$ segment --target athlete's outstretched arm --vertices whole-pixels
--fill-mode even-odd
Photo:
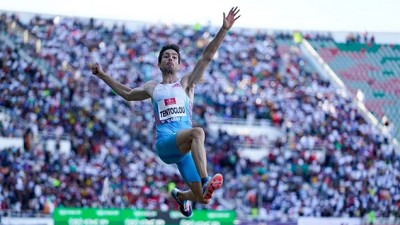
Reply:
[[[145,89],[145,88],[141,87],[133,88],[133,89],[126,86],[113,79],[111,76],[104,72],[100,65],[96,62],[91,68],[93,74],[100,78],[101,79],[108,85],[119,95],[123,98],[128,101],[137,101],[144,100],[150,98],[150,96]]]
[[[183,78],[187,79],[186,88],[192,88],[202,77],[205,70],[209,63],[213,58],[218,48],[221,44],[225,36],[227,31],[232,27],[235,21],[241,16],[237,14],[241,11],[236,7],[232,7],[227,16],[224,11],[223,16],[223,24],[217,34],[213,39],[206,47],[201,57],[197,62],[192,72]]]

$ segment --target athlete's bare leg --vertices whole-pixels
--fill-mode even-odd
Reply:
[[[207,168],[207,164],[206,153],[204,147],[205,134],[202,128],[196,128],[198,127],[190,129],[181,131],[177,136],[176,141],[179,151],[184,154],[188,153],[190,150],[192,153],[193,159],[197,169],[201,178],[208,177]]]
[[[181,153],[185,154],[191,151],[193,159],[200,177],[203,178],[208,176],[207,169],[206,153],[204,147],[205,134],[202,128],[193,128],[187,130],[181,131],[177,136],[176,140],[178,148]],[[191,182],[187,184],[190,186],[190,191],[184,191],[180,192],[179,198],[181,198],[206,204],[210,201],[208,200],[204,200],[203,195],[202,182]]]

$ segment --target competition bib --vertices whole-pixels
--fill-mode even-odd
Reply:
[[[158,101],[159,117],[160,121],[164,121],[171,118],[174,118],[186,116],[186,110],[184,105],[184,101],[181,99],[171,98],[167,98],[169,99],[165,99]]]

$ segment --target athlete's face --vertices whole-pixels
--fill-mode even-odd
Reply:
[[[179,57],[177,52],[172,49],[169,49],[164,52],[161,58],[161,63],[160,61],[159,66],[161,71],[166,73],[171,74],[175,73],[179,68],[179,62],[178,57]]]

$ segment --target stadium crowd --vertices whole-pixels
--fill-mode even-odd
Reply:
[[[118,207],[166,210],[178,208],[167,192],[175,185],[181,188],[185,186],[175,168],[159,161],[153,152],[154,136],[150,102],[126,102],[90,74],[89,62],[99,61],[116,79],[132,86],[143,84],[148,79],[159,78],[156,61],[160,47],[167,42],[177,43],[182,49],[182,74],[189,70],[216,29],[212,27],[177,25],[144,25],[135,29],[120,25],[108,26],[98,21],[72,18],[48,19],[37,16],[26,22],[19,20],[17,15],[1,14],[0,34],[6,44],[0,45],[0,106],[18,115],[20,120],[0,120],[0,134],[4,137],[22,136],[21,120],[25,120],[34,134],[52,133],[58,138],[67,135],[73,144],[71,154],[47,150],[45,145],[33,145],[23,148],[8,148],[0,151],[0,209],[19,212],[50,213],[56,206],[81,207]],[[211,171],[225,174],[224,190],[218,191],[209,205],[196,205],[195,208],[235,209],[239,215],[249,215],[255,209],[271,218],[296,218],[300,216],[363,216],[373,209],[379,217],[400,216],[400,152],[379,130],[365,121],[350,97],[315,72],[307,69],[308,64],[297,47],[291,44],[291,35],[273,34],[258,30],[243,29],[230,31],[208,70],[202,83],[197,86],[193,118],[194,126],[202,126],[206,130],[211,117],[269,120],[286,134],[270,145],[268,156],[258,161],[252,161],[241,156],[238,146],[244,142],[256,143],[260,139],[227,134],[224,130],[206,137],[206,148]],[[25,29],[30,32],[30,39],[23,35]]]

